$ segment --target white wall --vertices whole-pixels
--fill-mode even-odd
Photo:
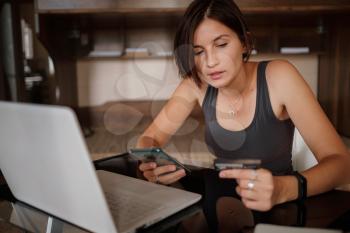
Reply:
[[[94,106],[101,105],[109,101],[130,100],[138,100],[167,99],[174,90],[180,80],[178,77],[178,72],[172,59],[168,58],[150,58],[144,59],[137,58],[133,59],[108,59],[84,60],[78,61],[78,88],[79,106]]]

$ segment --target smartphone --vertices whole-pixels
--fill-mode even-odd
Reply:
[[[227,169],[258,169],[261,165],[261,160],[259,159],[228,159],[218,158],[214,160],[214,166],[215,170],[219,171]]]
[[[190,173],[191,171],[190,169],[174,158],[169,155],[160,148],[146,148],[142,149],[131,149],[129,150],[129,154],[133,159],[138,160],[145,163],[150,162],[155,162],[158,166],[171,165],[175,165],[177,170],[183,169],[187,172],[185,173]]]

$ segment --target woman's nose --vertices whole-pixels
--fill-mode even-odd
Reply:
[[[207,59],[206,63],[209,68],[215,67],[219,62],[219,60],[217,58],[216,54],[213,52],[209,52],[208,54],[207,52],[207,57],[206,61]]]

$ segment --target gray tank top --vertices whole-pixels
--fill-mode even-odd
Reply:
[[[230,131],[220,126],[216,117],[216,104],[218,89],[209,85],[206,91],[202,106],[202,110],[204,114],[206,126],[205,127],[205,140],[209,150],[218,158],[238,159],[253,158],[262,160],[262,167],[270,170],[275,175],[282,175],[291,173],[293,169],[292,166],[291,155],[294,131],[294,123],[289,119],[281,121],[275,115],[272,109],[266,79],[265,72],[268,61],[258,63],[257,80],[256,107],[254,117],[250,125],[243,130],[239,131]]]

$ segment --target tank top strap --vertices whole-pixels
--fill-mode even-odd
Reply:
[[[261,120],[261,118],[275,119],[275,117],[274,113],[272,109],[269,93],[266,77],[266,68],[269,62],[270,61],[263,61],[258,64],[257,84],[257,106],[258,116]]]
[[[213,87],[213,86],[208,85],[205,96],[202,103],[202,110],[206,120],[208,121],[212,121],[215,120],[216,108],[216,102],[218,89]]]

